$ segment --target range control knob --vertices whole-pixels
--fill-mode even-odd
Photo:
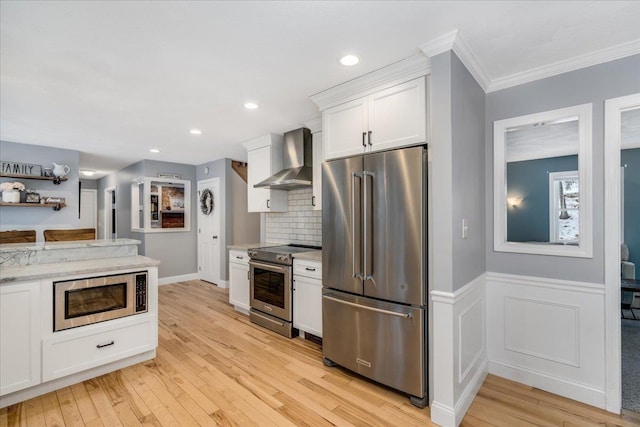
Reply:
[[[253,250],[249,250],[248,253],[249,257],[254,257],[257,253],[257,251]]]
[[[280,254],[276,255],[276,260],[281,261],[287,261],[288,259],[288,255],[284,254]]]

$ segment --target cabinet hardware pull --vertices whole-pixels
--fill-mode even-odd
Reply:
[[[366,132],[362,132],[362,143],[363,147],[367,148],[366,147],[366,141],[365,143]]]
[[[250,280],[250,271],[247,271],[247,279]]]
[[[218,239],[218,237],[219,236],[215,235],[211,237],[214,239]]]
[[[241,256],[236,256],[237,259],[245,259]]]
[[[313,268],[306,267],[305,270],[308,271],[317,271],[315,270],[317,269]]]
[[[266,207],[270,209],[270,199],[267,199],[266,205],[268,206]]]
[[[112,341],[106,344],[99,344],[95,347],[99,349],[113,345],[114,345],[114,343],[116,342]]]
[[[314,206],[316,206],[315,201],[316,196],[312,196],[312,204],[311,202],[312,206],[316,207]]]
[[[372,144],[371,139],[372,131],[368,131],[368,145],[371,146]]]

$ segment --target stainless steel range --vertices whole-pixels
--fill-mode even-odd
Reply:
[[[321,249],[321,247],[292,244],[288,245],[267,247],[248,249],[248,253],[250,257],[250,321],[289,338],[295,336],[295,331],[292,325],[293,319],[292,294],[293,290],[292,269],[294,254],[307,251]]]

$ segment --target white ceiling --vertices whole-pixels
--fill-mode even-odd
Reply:
[[[300,126],[302,122],[320,116],[308,96],[420,52],[419,46],[457,29],[490,79],[499,79],[640,39],[640,2],[589,1],[461,2],[380,1],[188,2],[113,2],[1,1],[0,6],[0,140],[73,149],[81,151],[81,167],[108,172],[145,158],[198,165],[221,157],[247,158],[240,142],[269,132],[280,133]],[[361,56],[361,63],[351,69],[339,65],[336,58],[348,52]],[[252,112],[241,105],[251,99],[261,106]],[[191,127],[204,131],[199,137],[188,134]],[[150,154],[149,148],[160,148],[161,154]]]

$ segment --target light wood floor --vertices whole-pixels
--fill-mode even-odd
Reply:
[[[429,408],[420,410],[410,405],[406,397],[361,378],[355,377],[341,369],[323,367],[320,346],[299,338],[290,340],[250,324],[247,317],[237,313],[227,304],[229,293],[205,282],[189,281],[160,287],[159,342],[156,359],[56,391],[0,410],[0,426],[127,426],[150,425],[176,426],[215,425],[301,426],[360,425],[395,426],[431,426]],[[462,426],[591,426],[640,426],[640,415],[628,413],[621,417],[529,387],[489,375],[463,421]]]

